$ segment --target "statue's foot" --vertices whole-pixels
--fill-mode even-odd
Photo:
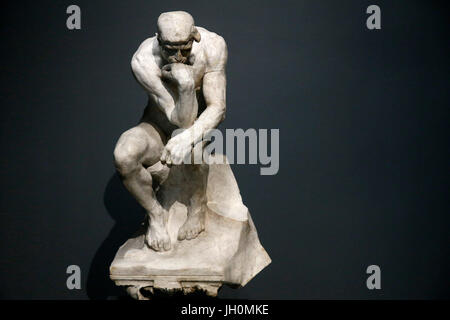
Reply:
[[[199,210],[188,214],[187,220],[185,222],[181,227],[178,232],[178,240],[182,241],[183,239],[190,240],[196,238],[201,232],[205,230],[205,210]]]
[[[163,217],[151,217],[149,223],[149,227],[146,234],[146,242],[149,247],[156,251],[166,251],[171,249],[171,244],[170,237],[167,231],[166,225],[163,221]]]

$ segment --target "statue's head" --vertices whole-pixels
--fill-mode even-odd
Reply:
[[[193,17],[189,13],[182,11],[175,11],[163,13],[159,16],[157,24],[157,31],[158,29],[157,37],[161,50],[162,57],[169,63],[187,63],[192,49],[193,41],[199,42],[201,38],[199,33],[195,26]]]

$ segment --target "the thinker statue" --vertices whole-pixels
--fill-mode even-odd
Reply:
[[[140,299],[157,287],[167,290],[182,289],[186,292],[199,288],[214,296],[222,283],[243,285],[270,262],[270,258],[260,244],[247,208],[243,205],[236,182],[228,164],[210,165],[206,163],[186,164],[185,159],[189,158],[195,146],[203,147],[203,137],[211,130],[216,128],[225,117],[226,105],[226,79],[227,45],[222,37],[203,28],[195,26],[193,17],[188,13],[181,11],[162,13],[158,18],[156,35],[144,41],[133,56],[131,63],[133,74],[149,96],[148,104],[139,124],[121,135],[114,151],[115,164],[125,186],[147,212],[148,219],[143,233],[131,239],[119,250],[111,267],[111,277],[117,284],[127,286],[130,294]]]

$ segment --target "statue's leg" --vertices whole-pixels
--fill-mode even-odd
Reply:
[[[137,126],[123,133],[118,141],[114,151],[115,164],[125,186],[138,202],[147,212],[149,219],[149,227],[146,236],[146,241],[149,246],[155,250],[170,250],[170,239],[166,228],[167,220],[167,213],[158,201],[152,186],[153,182],[151,171],[146,168],[153,167],[159,162],[164,146],[165,138],[159,129],[155,125],[144,122]]]
[[[187,218],[185,222],[180,228],[178,232],[178,240],[190,240],[196,238],[201,232],[205,230],[205,217],[207,208],[206,205],[207,200],[206,197],[206,191],[208,174],[209,168],[207,164],[197,164],[193,165],[184,165],[187,173],[190,177],[192,194],[189,202]]]

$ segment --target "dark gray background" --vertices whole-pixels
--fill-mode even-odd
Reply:
[[[2,45],[0,155],[0,299],[105,299],[123,295],[108,278],[108,267],[117,248],[134,232],[144,213],[123,187],[114,172],[112,153],[116,140],[122,132],[136,124],[146,103],[146,96],[133,78],[130,69],[130,59],[140,42],[154,34],[156,20],[161,11],[186,10],[194,16],[197,24],[224,36],[229,48],[227,117],[221,128],[280,128],[280,172],[274,176],[259,176],[259,165],[233,165],[245,204],[250,208],[261,240],[274,262],[243,288],[237,291],[224,288],[221,297],[253,299],[370,299],[449,298],[449,237],[448,162],[449,52],[447,8],[442,3],[427,1],[146,1],[11,1],[1,7],[0,31]],[[82,9],[82,31],[66,30],[66,7],[74,2]],[[366,287],[366,266],[378,264],[382,271],[382,291],[369,291]],[[382,11],[382,30],[370,31],[365,27],[367,5],[378,4]],[[82,272],[82,290],[66,289],[66,267],[72,264],[80,265]]]

